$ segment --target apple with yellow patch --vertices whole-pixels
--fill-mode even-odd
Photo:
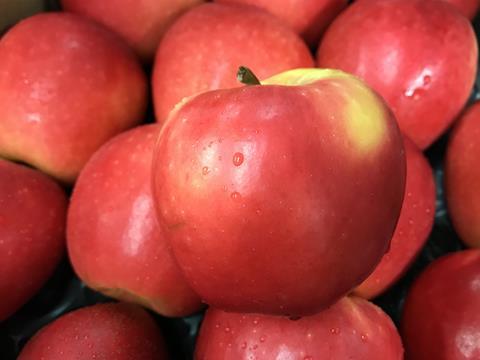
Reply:
[[[381,98],[357,78],[340,71],[316,69],[295,69],[272,77],[257,85],[207,92],[183,102],[174,109],[161,132],[154,155],[153,188],[158,217],[180,266],[191,285],[206,303],[223,310],[300,316],[315,313],[328,307],[366,278],[380,260],[387,249],[398,218],[403,199],[405,180],[405,161],[402,139],[394,117]]]

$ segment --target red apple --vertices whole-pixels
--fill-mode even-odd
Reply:
[[[181,316],[188,315],[200,309],[201,301],[186,283],[168,248],[166,240],[157,223],[150,186],[152,155],[156,137],[160,129],[160,125],[146,125],[128,131],[117,136],[100,148],[92,157],[81,172],[74,189],[68,214],[67,242],[70,259],[77,274],[87,285],[105,294],[116,298],[141,304],[163,315],[170,316]]]
[[[402,331],[406,353],[406,358],[410,360],[423,360],[427,359],[444,360],[467,360],[480,358],[480,258],[480,250],[466,250],[444,256],[431,264],[419,277],[411,288],[406,300],[402,321]]]
[[[450,137],[445,159],[445,189],[448,209],[450,217],[457,232],[464,243],[471,247],[480,247],[480,134],[480,102],[477,102],[468,109],[456,125]]]
[[[26,345],[17,360],[81,360],[85,359],[126,360],[164,360],[168,358],[163,338],[154,321],[145,310],[133,304],[117,303],[107,303],[94,305],[71,312],[57,319],[40,330]]]
[[[171,0],[167,1],[151,0],[104,0],[100,1],[96,0],[61,0],[62,7],[66,10],[89,17],[105,25],[122,36],[143,60],[148,62],[152,60],[159,42],[162,36],[173,21],[184,12],[195,5],[200,3],[204,0]]]
[[[198,6],[188,12],[178,19],[166,33],[157,51],[153,73],[153,92],[156,117],[158,122],[164,122],[171,109],[185,97],[210,90],[238,86],[235,76],[238,67],[243,65],[252,68],[261,79],[289,69],[313,66],[313,59],[305,43],[287,26],[270,14],[252,6],[210,3]]]
[[[358,79],[343,72],[315,69],[301,69],[286,72],[268,79],[261,85],[214,91],[198,95],[172,112],[159,137],[154,158],[154,195],[159,216],[178,262],[192,286],[206,303],[226,311],[255,312],[296,316],[312,314],[326,308],[363,281],[378,263],[388,247],[400,210],[404,192],[405,164],[402,140],[393,116],[381,99]]]
[[[303,37],[307,43],[316,46],[323,32],[334,19],[348,4],[348,0],[254,0],[214,0],[218,3],[233,3],[254,5],[263,8],[271,13],[275,15],[291,27],[297,33]]]
[[[434,222],[436,195],[433,171],[424,155],[408,138],[404,137],[406,160],[407,165],[405,195],[399,219],[388,251],[384,256],[372,274],[359,286],[354,291],[356,295],[369,299],[376,297],[387,289],[399,279],[420,251],[427,240]]]
[[[403,132],[422,149],[426,148],[446,130],[464,106],[470,94],[476,74],[478,51],[476,38],[470,22],[449,4],[443,1],[433,0],[377,0],[365,1],[361,0],[356,2],[342,13],[331,25],[322,40],[317,53],[317,62],[320,67],[337,68],[354,74],[363,79],[383,96],[393,111]]]
[[[403,360],[403,350],[400,337],[392,321],[380,308],[361,298],[345,297],[326,310],[315,315],[295,320],[282,317],[263,315],[229,313],[210,308],[207,312],[198,337],[195,355],[195,360],[248,360],[294,359],[309,360],[317,359],[386,360]]]
[[[453,5],[465,16],[471,20],[475,17],[475,15],[477,12],[480,5],[480,1],[478,0],[443,0],[445,1],[452,4]],[[361,1],[365,1],[367,0],[363,0]]]
[[[480,1],[478,0],[445,0],[452,4],[465,16],[471,20],[474,18],[480,6]]]
[[[99,25],[75,15],[63,13],[44,13],[29,18],[17,24],[0,40],[0,106],[2,113],[0,124],[0,156],[28,163],[65,182],[73,182],[80,170],[93,152],[112,136],[140,122],[146,105],[147,85],[145,76],[134,55],[120,39]]]
[[[51,179],[38,171],[0,159],[0,308],[0,321],[4,320],[16,311],[36,293],[50,276],[59,262],[63,253],[65,244],[65,221],[67,206],[67,198],[62,189]]]

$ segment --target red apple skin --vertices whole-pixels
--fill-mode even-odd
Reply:
[[[204,1],[202,0],[171,0],[167,1],[149,0],[104,0],[100,1],[94,0],[60,0],[64,10],[82,15],[88,17],[105,25],[122,36],[142,59],[146,62],[152,61],[156,50],[162,36],[174,20],[184,12],[190,8]]]
[[[462,109],[468,98],[474,82],[477,66],[478,49],[474,32],[470,22],[448,3],[436,0],[360,0],[351,5],[334,21],[325,34],[317,52],[317,65],[323,68],[336,68],[359,76],[383,96],[393,111],[403,132],[421,149],[425,149],[445,131]]]
[[[40,330],[25,346],[17,360],[72,360],[95,359],[122,360],[164,360],[168,359],[166,348],[162,335],[154,321],[147,312],[137,305],[122,303],[108,303],[104,304],[98,304],[71,312],[57,319]]]
[[[191,285],[206,303],[226,311],[251,312],[297,316],[312,314],[326,308],[363,281],[372,271],[386,251],[397,221],[403,199],[405,168],[402,140],[394,119],[380,98],[370,93],[381,113],[378,125],[384,129],[367,150],[359,145],[366,138],[348,125],[355,122],[355,116],[346,116],[345,108],[353,103],[359,104],[360,81],[346,74],[342,78],[325,79],[308,86],[286,86],[266,85],[214,91],[196,96],[174,111],[162,130],[155,150],[153,187],[157,211],[178,262]],[[370,128],[364,128],[365,134],[375,132]]]
[[[31,298],[47,280],[58,264],[64,252],[65,244],[65,221],[67,209],[67,198],[64,192],[52,179],[37,171],[15,163],[0,159],[0,259],[0,322],[10,316]]]
[[[477,0],[445,0],[448,2],[452,4],[465,16],[471,20],[474,18],[480,6],[480,2]]]
[[[282,317],[252,314],[229,313],[210,308],[204,318],[197,342],[195,356],[195,360],[240,360],[301,359],[311,360],[315,359],[388,360],[403,360],[403,349],[400,337],[392,321],[380,308],[365,300],[354,297],[345,297],[327,309],[315,315],[294,320]]]
[[[174,106],[184,98],[210,90],[241,86],[235,77],[239,66],[247,66],[253,70],[260,80],[289,69],[313,66],[314,61],[305,43],[286,25],[269,13],[253,6],[209,3],[198,6],[181,16],[168,30],[158,48],[155,60],[152,79],[154,104],[157,122],[163,123]]]
[[[287,24],[309,44],[313,46],[317,45],[323,32],[334,19],[348,4],[347,0],[259,0],[214,0],[218,3],[228,3],[247,4],[260,7],[268,11],[279,18]]]
[[[0,41],[0,107],[2,111],[2,120],[0,124],[0,156],[28,163],[67,183],[73,182],[80,170],[94,151],[112,136],[140,122],[146,106],[147,96],[147,84],[145,75],[131,50],[114,34],[91,21],[72,14],[62,13],[43,13],[22,21],[12,28]]]
[[[480,247],[480,130],[480,102],[477,102],[466,111],[456,125],[450,136],[445,159],[445,190],[449,214],[455,229],[464,243],[470,247]]]
[[[391,241],[389,250],[384,256],[372,274],[360,285],[355,289],[354,293],[359,296],[368,299],[374,298],[384,292],[400,278],[418,254],[426,242],[433,226],[434,221],[436,200],[435,181],[432,169],[423,153],[408,138],[404,136],[404,144],[407,163],[405,196],[397,226]]]
[[[110,296],[127,301],[137,302],[163,315],[170,316],[182,316],[189,315],[201,308],[200,299],[186,283],[170,251],[166,240],[157,222],[151,191],[151,167],[153,150],[156,138],[160,130],[160,125],[146,125],[128,131],[118,135],[98,150],[83,169],[74,189],[68,214],[67,242],[70,259],[77,274],[88,286]]]
[[[434,359],[439,360],[467,360],[480,358],[480,348],[478,344],[478,336],[480,329],[480,293],[479,289],[480,269],[480,250],[466,250],[446,255],[430,264],[428,268],[418,277],[408,294],[403,312],[401,329],[404,342],[407,359],[412,360]]]

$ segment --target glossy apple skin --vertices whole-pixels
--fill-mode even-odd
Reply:
[[[152,61],[156,50],[162,36],[174,20],[184,12],[195,5],[200,3],[204,0],[171,0],[167,1],[149,0],[104,0],[100,1],[94,0],[60,0],[64,10],[82,15],[88,17],[105,25],[122,36],[143,60],[146,62]]]
[[[209,3],[198,6],[181,16],[168,30],[161,42],[155,58],[152,81],[155,112],[157,121],[163,123],[174,106],[185,97],[192,96],[204,91],[241,86],[235,77],[239,66],[249,66],[259,78],[263,79],[289,69],[313,66],[314,61],[305,43],[286,25],[269,13],[253,6]]]
[[[159,218],[179,264],[191,285],[206,303],[226,311],[253,312],[298,316],[315,313],[327,307],[364,280],[380,260],[388,247],[401,207],[404,189],[405,166],[402,141],[395,121],[381,99],[358,80],[348,75],[335,73],[330,77],[305,86],[264,85],[210,92],[199,95],[176,109],[163,128],[155,151],[153,188]],[[351,115],[345,110],[354,104],[355,108]],[[360,106],[362,99],[369,102],[367,108]],[[368,118],[368,111],[376,112],[376,117]],[[367,125],[363,128],[355,128],[354,123]]]
[[[478,101],[466,111],[456,125],[450,136],[445,159],[445,190],[448,208],[450,217],[457,232],[464,243],[470,247],[480,247],[480,130],[480,104]]]
[[[403,360],[403,349],[400,337],[392,321],[380,308],[365,300],[354,297],[345,297],[327,309],[315,315],[294,320],[282,317],[252,314],[229,313],[211,308],[207,311],[200,331],[195,354],[195,360],[240,360],[301,359],[311,360],[315,359],[390,360]]]
[[[360,0],[351,5],[334,21],[325,34],[317,52],[317,65],[323,68],[337,68],[359,76],[383,96],[393,111],[403,132],[421,149],[425,149],[445,131],[462,109],[468,98],[474,82],[477,66],[478,50],[475,35],[470,22],[449,4],[443,1],[433,0],[376,0],[366,1]]]
[[[47,280],[58,264],[63,254],[65,246],[65,224],[67,208],[67,198],[64,192],[52,179],[37,171],[15,163],[0,159],[0,259],[0,322],[10,316],[31,298]]]
[[[480,350],[477,339],[480,328],[480,294],[479,289],[480,267],[480,250],[474,250],[466,250],[446,255],[430,264],[428,268],[418,277],[407,296],[402,318],[402,337],[404,341],[407,359],[415,360],[419,359],[453,360],[480,359]]]
[[[376,297],[386,290],[400,278],[418,254],[426,242],[433,226],[434,221],[436,200],[435,181],[432,169],[423,153],[405,136],[404,143],[407,165],[405,195],[400,215],[389,249],[373,272],[364,282],[355,289],[354,294],[369,299]]]
[[[40,330],[25,346],[19,356],[17,360],[62,360],[67,359],[72,360],[95,359],[122,360],[168,360],[166,349],[162,335],[154,321],[147,312],[137,305],[122,303],[107,303],[105,304],[98,304],[68,313],[55,320]]]
[[[83,169],[74,189],[68,214],[67,242],[70,259],[77,274],[87,285],[112,297],[141,304],[163,315],[170,316],[182,316],[189,315],[201,308],[200,299],[186,283],[170,251],[166,240],[157,222],[151,190],[151,167],[153,150],[156,138],[160,130],[160,125],[146,125],[125,132],[114,138],[98,150]]]
[[[313,46],[317,45],[323,32],[334,19],[348,4],[347,0],[259,0],[214,0],[218,3],[232,3],[253,5],[264,9],[275,15],[287,24],[309,44]]]
[[[17,24],[0,40],[0,107],[2,111],[2,120],[0,124],[0,156],[28,163],[65,182],[72,183],[92,153],[112,136],[140,122],[146,106],[147,94],[147,84],[145,76],[134,55],[122,41],[103,27],[73,14],[59,13],[43,13],[29,18]]]
[[[471,20],[474,18],[480,6],[480,2],[477,0],[445,0],[452,4],[465,16]]]

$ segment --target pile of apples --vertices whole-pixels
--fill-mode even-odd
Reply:
[[[175,359],[157,319],[203,314],[193,358],[200,360],[433,359],[439,360],[480,359],[480,104],[469,100],[477,72],[478,44],[471,22],[480,5],[480,0],[243,0],[142,0],[60,0],[61,10],[49,11],[42,1],[0,2],[0,26],[9,25],[0,39],[0,323],[8,321],[41,290],[65,256],[83,284],[111,299],[63,313],[37,331],[17,356],[21,360],[94,359],[122,360]],[[450,219],[465,247],[433,261],[415,280],[405,301],[399,325],[371,301],[391,288],[408,270],[430,237],[437,207],[436,194],[444,191]],[[444,178],[437,181],[424,152],[440,138],[448,140],[443,160]]]

